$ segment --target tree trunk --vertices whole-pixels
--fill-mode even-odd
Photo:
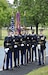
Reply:
[[[38,22],[36,25],[36,34],[38,34]]]

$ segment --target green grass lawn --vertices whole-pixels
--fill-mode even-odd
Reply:
[[[28,75],[48,75],[48,66],[46,66],[41,68],[40,68],[33,71],[27,74]]]
[[[4,29],[2,31],[2,39],[6,38],[4,37],[7,36],[7,31],[8,30]]]
[[[43,33],[46,37],[47,41],[48,39],[48,30],[44,30]]]
[[[7,31],[8,30],[4,29],[2,31],[2,40],[0,40],[0,46],[3,46],[4,42],[5,35],[6,37],[7,35]]]
[[[4,40],[0,40],[0,46],[3,46],[4,42]]]

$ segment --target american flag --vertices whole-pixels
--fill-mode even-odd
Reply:
[[[13,32],[15,29],[14,20],[14,16],[12,16],[11,19],[11,26],[10,27]]]

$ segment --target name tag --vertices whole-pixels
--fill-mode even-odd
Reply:
[[[40,51],[40,44],[38,44],[38,48]]]
[[[24,46],[24,44],[21,44],[21,46]]]
[[[17,45],[14,45],[14,48],[17,48]]]
[[[5,52],[7,53],[9,49],[10,48],[5,48]]]
[[[35,45],[32,45],[32,49],[34,46]]]
[[[26,45],[29,46],[29,44]]]

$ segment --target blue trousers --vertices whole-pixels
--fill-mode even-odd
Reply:
[[[44,50],[38,50],[38,54],[39,60],[39,65],[41,65],[41,54],[42,56],[42,62],[44,65]]]
[[[14,67],[18,66],[16,64],[16,58],[19,58],[19,53],[18,49],[15,49],[14,52],[14,63],[15,63]]]
[[[10,68],[12,68],[12,52],[9,50],[7,54],[6,65],[6,69],[8,69],[9,65],[9,58],[10,60]]]
[[[29,52],[29,55],[27,54],[28,55],[27,57],[27,62],[31,61],[31,50],[30,47],[28,47],[28,52]],[[28,56],[30,57],[28,61]],[[30,56],[29,56],[30,55]]]
[[[27,46],[26,48],[27,50],[27,54],[26,52],[27,56],[26,54],[27,60],[26,58],[27,62],[26,63],[30,62],[28,60],[28,55],[29,57],[28,53],[28,51],[30,55],[30,46]]]
[[[21,63],[23,66],[23,53],[25,56],[26,50],[26,48],[24,47],[22,47],[21,52]]]
[[[32,47],[32,63],[33,61],[33,57],[34,59],[33,55],[34,57],[33,52],[35,52],[35,61],[37,61],[37,57],[36,48],[35,46],[33,49]]]

